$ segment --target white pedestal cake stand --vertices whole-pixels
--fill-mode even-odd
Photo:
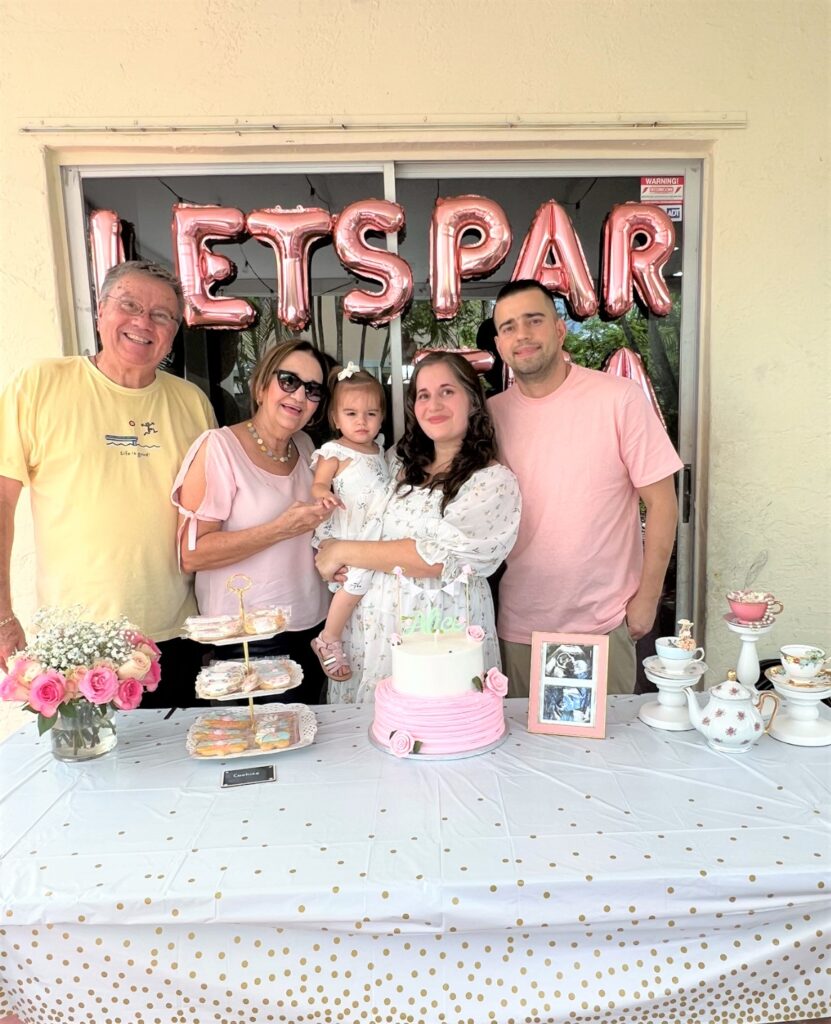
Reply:
[[[772,616],[768,616],[759,624],[742,624],[731,614],[725,614],[724,619],[730,631],[736,634],[741,638],[742,644],[736,668],[736,674],[739,681],[747,687],[755,690],[760,675],[760,663],[758,655],[757,646],[759,639],[767,635],[773,627]]]
[[[688,731],[694,728],[689,716],[687,700],[684,689],[697,683],[707,671],[707,665],[702,661],[692,662],[686,666],[682,673],[672,674],[666,672],[657,656],[653,656],[642,660],[646,678],[658,688],[658,699],[643,704],[638,713],[638,718],[650,727],[670,731]]]
[[[780,667],[776,666],[765,671],[765,675],[772,683],[776,691],[784,700],[784,707],[776,717],[770,731],[772,737],[783,742],[800,746],[818,746],[831,745],[831,715],[821,702],[831,696],[831,680],[806,683],[789,679]]]

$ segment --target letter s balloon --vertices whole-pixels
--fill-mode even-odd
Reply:
[[[375,294],[359,289],[352,290],[344,298],[343,308],[348,318],[354,321],[366,321],[376,328],[401,315],[412,298],[413,288],[412,272],[407,262],[395,253],[369,246],[365,238],[368,231],[398,232],[403,229],[405,222],[404,210],[399,204],[385,200],[367,199],[350,204],[336,218],[333,233],[334,246],[339,259],[349,271],[382,284],[382,290]]]

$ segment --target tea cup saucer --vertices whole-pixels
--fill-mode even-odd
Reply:
[[[642,663],[647,674],[657,676],[663,681],[679,683],[685,686],[692,685],[705,674],[709,667],[701,660],[687,662],[677,671],[667,671],[657,654],[643,659]]]
[[[784,687],[794,693],[800,693],[814,695],[822,699],[831,689],[831,669],[821,669],[811,680],[797,680],[790,677],[781,665],[768,667],[765,671],[765,677],[774,684]]]
[[[723,619],[730,625],[748,629],[758,629],[765,628],[774,624],[776,620],[776,616],[768,612],[761,619],[754,621],[747,621],[740,619],[732,613],[727,613],[723,615]]]

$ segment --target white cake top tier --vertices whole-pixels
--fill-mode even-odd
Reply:
[[[411,635],[404,636],[402,644],[392,647],[392,683],[397,692],[425,697],[441,697],[458,695],[477,688],[473,681],[474,677],[484,678],[484,651],[482,642],[472,640],[461,634]]]

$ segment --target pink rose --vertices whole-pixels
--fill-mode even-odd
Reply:
[[[92,703],[99,705],[107,703],[112,700],[118,689],[118,677],[112,669],[102,666],[97,666],[85,672],[80,681],[79,686],[80,693]]]
[[[391,751],[395,756],[402,757],[412,752],[414,745],[414,740],[410,734],[402,730],[396,730],[391,734],[389,742]]]
[[[466,635],[468,639],[478,642],[482,642],[485,637],[485,631],[481,626],[475,625],[467,626]]]
[[[54,717],[59,706],[63,701],[66,695],[65,680],[63,675],[54,669],[50,669],[36,677],[31,687],[28,704],[33,710],[48,718]]]
[[[36,677],[46,670],[46,666],[36,660],[27,657],[22,653],[13,656],[13,660],[9,659],[10,672],[18,677],[26,684],[30,686]]]
[[[153,660],[158,660],[160,656],[160,650],[153,640],[138,632],[132,632],[130,635],[130,641],[136,649],[146,654]]]
[[[161,675],[161,670],[158,661],[152,661],[147,673],[142,680],[143,685],[147,692],[153,692],[157,689]]]
[[[486,673],[484,681],[486,688],[500,697],[506,697],[508,689],[508,678],[495,667],[493,667]]]
[[[401,636],[397,633],[392,633],[389,638],[389,642],[391,646],[398,646],[402,644],[402,640]]]
[[[13,669],[0,683],[0,699],[8,701],[16,701],[29,702],[29,697],[31,684],[26,682],[22,674],[18,675]]]
[[[143,688],[141,682],[134,678],[129,678],[120,682],[117,692],[112,701],[118,709],[128,711],[137,708],[141,702],[143,694]]]

